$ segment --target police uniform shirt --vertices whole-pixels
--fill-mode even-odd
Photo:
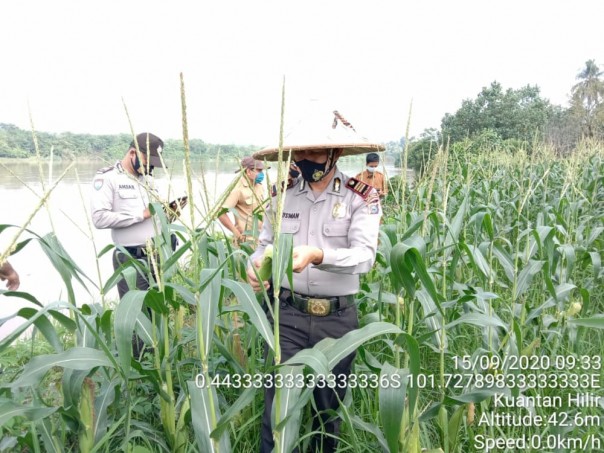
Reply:
[[[244,232],[252,227],[252,214],[264,200],[264,189],[262,184],[253,184],[253,189],[250,185],[250,181],[245,176],[241,176],[241,178],[223,203],[223,207],[230,208],[234,208],[236,212],[235,218],[237,227],[240,232]]]
[[[149,192],[155,192],[151,177],[140,176],[136,177],[125,171],[119,161],[114,166],[99,170],[95,176],[91,196],[91,214],[94,227],[101,229],[110,228],[113,242],[117,245],[126,246],[144,246],[147,240],[155,236],[153,218],[143,219],[143,212],[149,205]]]
[[[282,286],[299,294],[330,297],[354,294],[359,291],[360,274],[368,272],[374,263],[377,246],[381,211],[379,200],[375,189],[345,175],[336,169],[335,175],[325,190],[316,198],[308,183],[300,178],[286,193],[281,223],[281,232],[293,234],[293,246],[308,245],[323,249],[323,262],[319,265],[309,265],[302,272],[293,274],[293,282],[294,288],[290,288],[288,278],[283,279]],[[259,247],[251,257],[253,261],[262,255],[266,246],[274,241],[273,227],[270,221],[265,221],[259,239]],[[274,197],[267,213],[267,219],[272,219],[272,214],[276,209],[276,197]],[[358,190],[358,184],[364,186],[365,196],[348,188],[349,183]]]

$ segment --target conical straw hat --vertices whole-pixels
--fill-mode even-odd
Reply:
[[[338,110],[327,110],[322,112],[314,112],[306,118],[297,122],[288,133],[284,134],[283,147],[284,158],[287,158],[287,152],[304,150],[313,151],[322,151],[334,148],[343,149],[342,156],[384,151],[384,145],[371,141],[360,135]],[[272,161],[277,161],[279,147],[277,145],[267,147],[253,154],[254,159]]]

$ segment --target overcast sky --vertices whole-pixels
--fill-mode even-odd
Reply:
[[[443,114],[456,112],[465,98],[475,98],[482,87],[497,79],[506,89],[538,84],[544,97],[556,104],[566,105],[571,86],[588,59],[594,59],[604,70],[604,0],[547,1],[429,0],[404,1],[334,0],[141,1],[21,0],[0,2],[2,63],[0,74],[0,123],[11,123],[29,130],[29,111],[37,131],[103,134],[130,133],[124,101],[136,132],[151,131],[165,138],[182,138],[180,72],[185,80],[189,138],[200,138],[209,143],[269,145],[278,139],[282,79],[286,85],[286,113],[293,118],[313,98],[338,109],[362,134],[379,141],[397,140],[404,135],[412,100],[411,135],[418,135],[424,128],[439,127]]]

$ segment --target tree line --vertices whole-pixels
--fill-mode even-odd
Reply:
[[[69,132],[59,133],[35,132],[36,140],[41,157],[48,157],[52,151],[54,157],[70,160],[85,158],[105,160],[122,158],[132,140],[132,136],[128,134],[105,135],[78,134]],[[36,147],[32,132],[21,129],[11,124],[0,123],[0,158],[28,158],[36,155]],[[200,139],[190,139],[189,144],[192,159],[199,159],[219,156],[238,157],[259,150],[256,146],[222,145],[207,143]],[[184,145],[182,140],[167,139],[164,146],[170,152],[170,156],[177,158],[184,154]]]
[[[433,128],[424,130],[420,136],[411,139],[408,148],[408,166],[420,171],[440,147],[448,146],[467,153],[477,153],[486,149],[496,149],[506,152],[513,152],[521,150],[531,153],[533,147],[545,144],[559,154],[568,154],[574,149],[580,140],[589,139],[604,140],[604,82],[602,78],[604,72],[600,70],[594,60],[588,60],[583,68],[576,76],[577,83],[571,87],[569,108],[565,108],[553,104],[541,96],[539,87],[530,85],[517,89],[504,89],[502,85],[496,81],[481,90],[475,99],[466,99],[455,113],[444,114],[440,129]]]
[[[132,140],[132,136],[128,134],[104,135],[79,134],[68,132],[61,133],[35,132],[35,142],[31,131],[21,129],[12,124],[0,123],[0,158],[27,158],[36,156],[36,142],[41,157],[49,157],[51,150],[54,158],[69,160],[88,159],[107,161],[122,158]],[[259,150],[259,146],[250,145],[216,144],[207,143],[200,139],[189,139],[189,146],[192,159],[207,159],[220,157],[230,159],[237,159],[245,155],[250,155]],[[184,145],[182,140],[166,139],[165,147],[171,158],[178,159],[184,157]],[[386,153],[393,159],[404,149],[404,138],[397,142],[390,142],[386,144]]]

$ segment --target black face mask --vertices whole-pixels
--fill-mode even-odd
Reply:
[[[319,163],[313,162],[305,159],[297,162],[296,161],[296,165],[299,169],[304,180],[310,183],[318,182],[322,179],[326,172],[326,166],[327,162],[323,163]]]
[[[131,159],[131,161],[133,168],[138,174],[143,175],[152,175],[152,173],[154,168],[155,167],[150,165],[147,170],[147,165],[141,165],[140,159],[139,158],[137,154],[134,163]]]

